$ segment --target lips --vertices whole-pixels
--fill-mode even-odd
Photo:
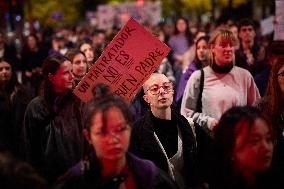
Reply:
[[[272,160],[272,155],[268,154],[263,156],[259,159],[260,162],[267,165],[268,164],[269,166]]]
[[[119,154],[123,152],[122,148],[113,148],[107,151],[111,154]]]
[[[157,100],[160,102],[166,102],[167,100],[167,98],[162,98]]]

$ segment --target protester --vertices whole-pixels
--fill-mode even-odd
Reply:
[[[238,32],[240,40],[240,48],[236,50],[235,54],[236,56],[236,65],[245,69],[246,69],[254,76],[258,74],[262,71],[267,67],[266,53],[265,48],[257,43],[256,39],[256,35],[255,26],[252,20],[248,19],[243,19],[239,21]]]
[[[32,100],[27,107],[25,115],[23,132],[24,140],[24,144],[27,161],[31,163],[48,181],[53,182],[58,176],[62,174],[70,167],[76,163],[82,158],[83,152],[83,138],[82,133],[84,125],[84,116],[85,104],[71,92],[73,79],[72,68],[72,63],[64,56],[55,54],[45,59],[42,69],[44,78],[43,88],[40,95]]]
[[[64,55],[68,50],[67,43],[66,45],[66,40],[63,34],[59,32],[55,34],[54,35],[51,40],[52,46],[48,53],[49,55],[58,54]]]
[[[79,44],[78,49],[85,54],[87,61],[87,68],[89,71],[89,69],[95,62],[95,56],[94,51],[92,45],[92,41],[90,40],[85,40],[83,41]]]
[[[284,171],[284,162],[283,164],[284,152],[284,109],[283,105],[284,103],[284,57],[280,58],[276,58],[275,63],[273,63],[270,73],[267,91],[264,97],[258,105],[260,109],[271,121],[273,126],[276,131],[276,143],[274,152],[274,156],[272,164],[273,168],[277,169],[279,171],[279,175],[283,175]]]
[[[21,144],[20,139],[20,134],[22,129],[25,110],[27,105],[31,99],[30,97],[31,95],[27,89],[22,85],[18,83],[16,73],[13,64],[10,60],[0,58],[0,126],[0,151],[8,151],[14,155],[20,158],[20,148],[19,148]]]
[[[234,65],[234,37],[231,31],[225,28],[220,28],[212,35],[209,41],[210,49],[210,65],[201,70],[194,72],[188,80],[183,96],[181,108],[181,114],[187,118],[191,118],[201,126],[203,126],[212,129],[216,126],[222,114],[228,109],[234,106],[247,105],[253,105],[260,97],[259,92],[251,75],[247,70],[238,67]]]
[[[188,80],[194,71],[201,69],[209,65],[209,48],[208,44],[209,38],[208,36],[203,36],[198,39],[197,40],[195,44],[196,48],[196,55],[194,60],[190,64],[186,71],[182,75],[178,85],[177,92],[175,97],[175,101],[178,105],[180,111],[180,107],[183,94]]]
[[[180,17],[176,20],[175,25],[175,31],[174,35],[169,38],[168,45],[171,47],[172,51],[171,62],[174,62],[173,65],[176,80],[176,84],[178,84],[180,78],[183,71],[184,70],[186,70],[188,65],[191,61],[187,53],[190,49],[193,43],[193,38],[188,25],[188,21],[185,17]]]
[[[95,52],[94,53],[96,57],[99,57],[100,56],[107,45],[107,39],[106,32],[103,30],[98,30],[94,31],[94,32],[92,36],[92,47],[93,47]]]
[[[48,52],[45,51],[41,46],[38,41],[37,37],[34,35],[30,35],[26,37],[26,39],[22,52],[22,64],[21,64],[23,68],[23,80],[24,84],[30,88],[32,92],[32,96],[34,97],[38,95],[39,86],[42,79],[42,71],[41,69],[43,60],[48,56]]]
[[[256,108],[250,107],[233,107],[223,114],[215,131],[215,140],[213,150],[214,158],[211,164],[212,168],[211,182],[209,183],[210,189],[232,189],[277,188],[281,188],[269,170],[272,160],[274,143],[275,139],[274,131],[270,123]]]
[[[72,65],[72,72],[74,77],[73,86],[74,87],[78,86],[77,85],[85,75],[87,72],[87,61],[84,53],[77,49],[71,49],[64,55],[71,61]]]
[[[190,188],[196,186],[197,182],[195,158],[196,158],[196,143],[194,134],[192,129],[193,123],[190,125],[186,119],[173,109],[170,108],[173,102],[173,85],[166,76],[162,74],[154,73],[150,77],[143,85],[144,93],[144,100],[150,105],[150,110],[139,120],[135,122],[131,139],[131,145],[130,150],[139,157],[151,160],[155,163],[155,165],[167,172],[177,183],[180,188]]]
[[[175,188],[175,186],[171,180],[162,171],[155,167],[153,163],[147,160],[140,159],[132,154],[127,152],[130,139],[133,117],[129,108],[129,105],[120,97],[114,94],[109,93],[108,87],[99,85],[95,87],[94,93],[95,99],[89,104],[89,108],[87,116],[86,129],[84,129],[84,135],[90,145],[90,152],[86,158],[82,160],[65,174],[55,187],[58,188],[83,188],[99,188],[103,189],[118,188],[132,189],[137,188],[146,189],[157,188]]]

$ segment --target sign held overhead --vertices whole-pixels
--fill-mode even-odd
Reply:
[[[170,50],[170,48],[149,32],[141,25],[131,18],[110,43],[96,62],[72,92],[85,102],[89,101],[93,98],[92,91],[93,87],[98,83],[103,83],[110,86],[112,91],[113,92],[125,98],[125,100],[130,101],[149,76],[155,71],[160,63]]]

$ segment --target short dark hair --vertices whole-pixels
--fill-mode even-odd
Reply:
[[[253,21],[254,20],[252,20],[248,18],[243,18],[245,19],[241,19],[238,24],[238,33],[240,31],[241,27],[246,26],[252,26],[255,31],[256,29],[256,27]]]
[[[76,55],[81,54],[86,58],[85,54],[81,51],[78,49],[70,49],[66,52],[65,57],[68,58],[71,62],[73,65],[73,60]]]

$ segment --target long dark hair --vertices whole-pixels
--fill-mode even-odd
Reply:
[[[220,186],[225,186],[226,184],[230,184],[234,185],[239,183],[240,174],[235,166],[233,162],[233,155],[236,142],[236,138],[243,129],[247,129],[249,131],[253,128],[255,120],[259,118],[265,121],[272,136],[272,140],[275,141],[275,133],[272,126],[265,116],[255,107],[243,106],[245,107],[233,107],[226,111],[222,116],[215,130],[214,129],[215,138],[213,146],[213,163],[214,170],[212,182]],[[244,145],[247,142],[248,136],[246,136],[245,141],[240,145]]]
[[[183,20],[186,24],[186,27],[185,34],[188,44],[188,46],[191,46],[193,43],[193,36],[189,29],[188,20],[184,17],[178,17],[175,22],[175,28],[174,33],[175,35],[179,34],[179,32],[177,28],[177,23],[179,20]]]
[[[6,58],[0,58],[0,62],[5,62],[9,64],[11,68],[11,78],[7,83],[6,82],[4,87],[3,89],[9,94],[11,94],[15,89],[15,87],[19,85],[19,83],[17,79],[17,76],[15,70],[14,65],[10,59]]]
[[[207,42],[208,48],[209,50],[209,42],[208,44],[209,40],[209,36],[205,35],[206,36],[202,36],[197,39],[195,43],[196,48],[195,53],[196,54],[195,57],[194,61],[195,61],[198,68],[199,69],[206,67],[208,64],[205,65],[200,61],[197,55],[197,46],[200,41],[203,40]],[[209,64],[209,56],[208,58],[208,62]]]
[[[281,89],[279,85],[278,78],[278,72],[284,64],[284,57],[280,58],[278,58],[277,57],[276,62],[273,63],[270,71],[267,89],[265,96],[267,100],[268,105],[264,110],[264,111],[268,116],[272,116],[273,114],[281,112],[281,106],[282,106],[284,102],[282,98],[283,95]]]
[[[58,69],[65,61],[69,61],[66,57],[59,54],[53,54],[45,59],[43,63],[42,69],[43,77],[44,77],[41,88],[40,93],[40,94],[44,99],[46,101],[47,105],[51,105],[53,102],[55,96],[52,83],[51,82],[48,77],[49,74],[55,74],[55,73]]]
[[[14,102],[15,104],[16,94],[19,92],[23,91],[17,79],[16,73],[12,61],[6,58],[0,58],[0,63],[3,62],[5,62],[9,64],[11,68],[11,76],[10,80],[0,85],[0,99],[1,97],[4,101],[4,103],[3,105],[6,111],[10,111],[13,106]],[[22,96],[20,100],[25,103],[26,103],[29,101],[27,95],[20,95]]]

